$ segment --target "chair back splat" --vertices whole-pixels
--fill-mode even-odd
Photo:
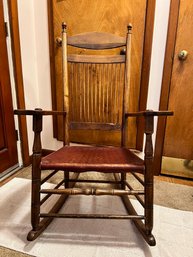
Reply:
[[[47,227],[54,218],[75,218],[106,219],[132,219],[137,228],[147,243],[153,247],[156,243],[152,232],[153,226],[153,172],[152,168],[153,152],[152,140],[154,116],[165,116],[174,114],[168,111],[153,111],[149,110],[130,114],[132,99],[130,95],[131,39],[132,26],[128,24],[126,37],[100,32],[89,32],[67,37],[67,25],[62,23],[62,51],[63,95],[64,111],[45,111],[41,109],[29,110],[15,110],[14,113],[18,115],[33,115],[34,145],[32,159],[32,191],[31,220],[32,228],[27,237],[29,241],[36,239]],[[127,215],[103,214],[58,213],[69,195],[82,195],[84,200],[87,195],[96,196],[107,195],[108,197],[119,196],[123,202],[128,213]],[[107,131],[119,130],[121,134],[121,146],[70,146],[69,130],[106,130]],[[63,116],[64,125],[64,146],[55,151],[47,150],[45,155],[41,142],[42,122],[45,115]],[[145,128],[146,140],[143,160],[127,147],[129,131],[127,118],[141,116],[145,119]],[[51,209],[47,212],[42,212],[42,206],[54,193],[60,196]],[[106,179],[99,179],[91,177],[90,179],[79,179],[79,174],[87,172],[92,176],[92,171],[106,175]],[[129,199],[132,194],[143,208],[143,213],[139,215]],[[52,188],[42,188],[43,184],[53,178],[57,173],[57,184]],[[141,184],[141,189],[136,189],[128,180],[127,172]],[[69,52],[72,47],[76,49],[76,54]],[[124,47],[118,55],[115,49]],[[109,173],[113,174],[113,179],[109,179]],[[95,183],[95,187],[89,186],[84,186]],[[102,183],[108,187],[99,187]]]
[[[70,130],[101,130],[110,131],[115,130],[121,132],[120,144],[126,145],[127,137],[127,133],[124,133],[124,129],[128,129],[127,123],[123,126],[125,113],[129,110],[130,61],[131,43],[131,36],[132,26],[128,24],[128,32],[125,38],[113,34],[101,32],[89,32],[67,37],[66,36],[66,26],[64,23],[63,25],[62,39],[63,71],[64,105],[64,110],[67,111],[67,116],[68,122],[65,123],[69,125]],[[64,141],[69,141],[68,129],[65,129],[66,136]],[[121,54],[121,46],[125,49],[125,54]],[[72,51],[72,48],[77,48],[72,52],[78,52],[75,54],[67,53]],[[120,48],[119,54],[115,53],[115,49]]]

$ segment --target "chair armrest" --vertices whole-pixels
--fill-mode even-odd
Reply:
[[[149,116],[171,116],[175,113],[171,111],[161,111],[145,110],[147,111],[133,112],[129,113],[125,113],[125,118],[129,117],[133,117],[144,116],[144,117]]]
[[[19,115],[43,115],[43,116],[48,115],[66,115],[66,112],[64,111],[48,111],[40,109],[28,110],[20,109],[16,109],[18,110],[14,110],[14,114]]]
[[[122,144],[125,145],[126,145],[127,139],[128,119],[130,117],[144,117],[145,121],[145,131],[144,131],[146,134],[150,132],[148,131],[153,131],[153,128],[154,116],[169,116],[173,115],[173,112],[171,111],[161,111],[145,110],[147,111],[133,112],[129,112],[124,114],[123,125],[123,131]]]
[[[145,110],[147,111],[133,112],[129,113],[125,113],[125,120],[129,117],[138,117],[142,116],[145,118],[144,131],[145,135],[146,133],[145,148],[145,161],[146,165],[150,165],[148,163],[152,161],[153,157],[153,151],[152,136],[154,129],[154,116],[172,116],[174,113],[171,111],[161,111]]]
[[[33,151],[33,155],[36,154],[42,154],[41,137],[40,135],[42,131],[42,128],[43,116],[52,115],[63,115],[65,118],[67,113],[64,111],[51,111],[43,110],[39,108],[32,110],[19,109],[15,110],[14,109],[14,114],[17,115],[28,115],[32,116],[33,120],[33,128],[34,136]]]

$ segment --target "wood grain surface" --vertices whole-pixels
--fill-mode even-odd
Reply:
[[[66,1],[60,1],[52,0],[53,7],[54,39],[61,36],[61,24],[64,20],[68,26],[67,29],[69,36],[86,32],[92,31],[113,33],[118,36],[125,37],[127,30],[127,25],[132,22],[133,28],[133,34],[131,52],[131,61],[132,65],[131,68],[130,107],[130,111],[138,111],[141,72],[141,68],[143,48],[144,32],[146,8],[146,1],[132,0],[133,1],[119,0],[107,1],[109,0],[99,1],[100,0],[92,1],[87,0],[81,1],[70,0]],[[63,103],[61,82],[62,78],[61,69],[61,48],[55,44],[55,48],[54,52],[55,56],[55,68],[57,109],[61,109]],[[129,127],[131,134],[129,145],[135,148],[136,138],[136,120],[132,119],[129,123]],[[103,89],[106,95],[111,95],[111,100],[114,96],[114,92],[110,92],[110,83],[107,79],[104,83]],[[116,116],[119,112],[118,108],[120,108],[119,103],[121,96],[117,97],[116,103],[113,107],[112,115]],[[73,50],[70,46],[68,52],[70,54],[85,54],[85,49]],[[77,101],[78,96],[76,96],[77,88],[74,84],[73,92],[73,101]],[[96,119],[98,120],[97,114],[91,109],[89,109],[88,118],[96,115]],[[76,69],[75,65],[73,64],[69,71],[69,80],[71,80],[72,69]],[[112,49],[112,54],[120,53],[120,49]],[[104,108],[108,108],[108,113],[110,113],[111,104],[109,99],[109,104]],[[117,145],[120,143],[120,136],[115,139]],[[82,65],[83,71],[83,77],[87,65]],[[89,106],[89,103],[83,101],[82,106]],[[82,135],[80,138],[87,140],[87,135]],[[98,69],[97,64],[93,69],[93,71]],[[78,110],[73,110],[76,117]],[[62,132],[59,130],[59,136],[61,139]],[[95,54],[91,49],[89,54]],[[84,110],[82,109],[80,116],[83,115]],[[113,72],[105,70],[104,72],[112,73]],[[61,122],[59,122],[58,127],[61,127]],[[107,117],[103,117],[102,119],[107,119]],[[114,69],[114,65],[112,65],[112,69]],[[94,90],[94,86],[90,90]],[[98,100],[96,98],[96,106]]]
[[[180,1],[180,9],[178,23],[177,35],[175,48],[173,68],[171,82],[169,100],[169,109],[174,111],[174,117],[167,120],[166,133],[164,147],[164,156],[180,158],[192,160],[193,158],[193,88],[192,84],[193,78],[193,68],[192,64],[193,60],[193,39],[192,35],[193,17],[192,15],[193,11],[193,2],[190,0],[186,1]],[[178,55],[181,50],[188,50],[188,56],[185,61],[181,61],[178,59]]]
[[[14,121],[13,108],[12,99],[11,86],[9,70],[9,66],[7,49],[6,40],[6,33],[4,19],[3,6],[3,2],[4,1],[0,0],[0,35],[1,33],[0,42],[0,173],[10,168],[18,163],[17,148],[17,142]]]

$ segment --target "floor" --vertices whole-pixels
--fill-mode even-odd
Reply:
[[[156,181],[163,181],[172,183],[177,184],[172,186],[173,188],[173,186],[178,187],[175,185],[179,184],[184,185],[193,186],[193,181],[189,180],[176,178],[167,176],[160,175],[162,176],[156,176],[155,179],[156,184],[160,184],[160,183]],[[0,186],[1,186],[7,183],[15,177],[24,177],[30,179],[31,177],[31,167],[29,166],[30,167],[23,168],[19,170],[14,174],[7,178],[1,182],[0,181]],[[18,252],[9,249],[3,248],[5,247],[0,247],[0,256],[11,257],[11,256],[15,256],[20,257],[29,256],[29,255]],[[168,192],[167,198],[170,203],[171,203],[172,200],[172,203],[175,202],[174,195],[177,195],[175,190],[175,193],[172,193],[171,186],[168,187],[170,187],[168,191],[164,184],[164,191],[162,191],[166,193]],[[182,192],[184,191],[181,191],[181,192],[184,197],[185,194],[185,196],[187,195]],[[159,198],[159,201],[165,202],[166,201],[162,199],[160,200]],[[182,202],[184,203],[186,199],[182,199],[181,203]],[[179,199],[178,199],[176,201],[179,205]],[[188,206],[192,206],[189,202]],[[192,201],[192,197],[191,199],[190,203]]]
[[[192,256],[191,240],[187,240],[192,236],[191,227],[192,213],[187,213],[173,209],[167,209],[161,205],[164,202],[173,203],[174,199],[174,195],[171,188],[176,187],[175,194],[177,202],[184,203],[184,199],[179,198],[179,190],[184,197],[183,187],[189,188],[192,195],[192,187],[183,186],[164,182],[156,181],[156,193],[154,198],[164,196],[159,202],[159,206],[155,204],[155,211],[156,225],[154,228],[154,233],[158,242],[157,247],[149,249],[144,242],[140,240],[135,230],[132,231],[132,226],[128,227],[127,221],[120,222],[103,220],[72,221],[64,222],[60,219],[55,220],[47,229],[43,237],[39,237],[36,241],[30,243],[26,241],[26,236],[31,227],[29,223],[30,219],[29,208],[30,210],[30,192],[27,193],[30,183],[30,179],[19,179],[13,183],[14,179],[7,184],[7,193],[2,190],[1,195],[8,195],[9,201],[5,200],[2,205],[4,212],[1,212],[2,221],[1,224],[2,231],[4,232],[1,244],[10,247],[17,246],[17,250],[24,250],[29,254],[36,256],[42,256],[46,257],[51,256],[74,256],[101,256],[119,256],[123,257],[130,256],[173,256],[177,257],[186,256]],[[114,198],[113,202],[106,198],[94,199],[85,196],[84,201],[79,198],[72,197],[63,210],[69,213],[79,211],[94,211],[106,213],[114,209],[115,213],[124,211],[123,207],[118,198]],[[0,256],[6,256],[10,257],[15,256],[25,256],[4,248],[0,248]],[[27,184],[24,190],[21,190],[22,186]],[[190,200],[187,206],[192,206]],[[13,230],[9,229],[13,223]],[[8,237],[8,242],[3,239]],[[29,167],[28,174],[31,173]],[[9,250],[9,255],[6,254]]]

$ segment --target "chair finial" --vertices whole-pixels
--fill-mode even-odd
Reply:
[[[67,26],[68,25],[64,22],[62,22],[62,32],[66,32]]]
[[[131,33],[132,29],[133,28],[131,23],[130,23],[127,25],[128,33]]]

